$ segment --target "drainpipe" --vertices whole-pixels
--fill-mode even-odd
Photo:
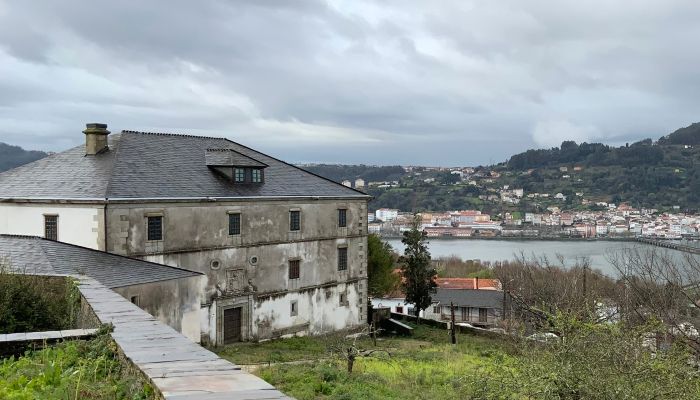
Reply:
[[[108,235],[107,237],[108,229],[107,225],[108,219],[107,212],[108,204],[108,200],[106,197],[103,212],[103,222],[104,224],[103,228],[104,242],[104,246],[103,251],[107,252],[108,250],[107,243],[108,245]]]

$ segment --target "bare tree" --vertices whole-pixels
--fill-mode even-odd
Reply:
[[[499,278],[510,302],[510,306],[516,319],[531,329],[540,329],[557,330],[555,316],[561,313],[592,322],[611,317],[610,313],[599,312],[609,304],[618,305],[619,287],[615,280],[590,267],[590,261],[585,258],[580,259],[572,266],[566,266],[563,257],[559,256],[554,260],[544,257],[527,257],[521,253],[515,261],[496,263],[493,267],[494,274]]]
[[[687,342],[696,354],[700,355],[700,339],[697,329],[700,324],[700,313],[698,309],[700,294],[700,257],[687,253],[679,254],[660,249],[648,249],[636,247],[622,250],[608,256],[624,284],[623,290],[624,294],[623,308],[625,321],[631,325],[653,322],[660,322],[666,327],[663,333],[674,339],[681,339]]]
[[[391,356],[390,352],[385,349],[367,349],[362,339],[370,337],[372,333],[370,327],[365,327],[361,331],[353,333],[342,332],[327,336],[325,340],[327,341],[326,346],[329,353],[341,359],[345,360],[347,367],[347,372],[352,373],[356,359],[362,357],[370,357],[378,353],[384,353]]]

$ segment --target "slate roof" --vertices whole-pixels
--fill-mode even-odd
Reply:
[[[435,293],[432,297],[433,302],[438,302],[442,305],[449,305],[452,301],[456,306],[465,307],[494,308],[501,309],[503,305],[503,292],[494,290],[453,289],[445,289],[437,288]]]
[[[248,167],[257,167],[262,168],[267,167],[267,165],[244,155],[231,149],[207,149],[205,153],[205,161],[208,166],[225,166]]]
[[[71,149],[14,169],[0,173],[0,199],[25,198],[70,199],[197,198],[276,197],[348,197],[369,198],[366,194],[344,186],[224,138],[218,138],[162,133],[150,133],[130,131],[123,131],[119,134],[109,135],[109,151],[92,156],[85,156],[84,144]],[[267,165],[264,184],[256,185],[234,185],[231,181],[207,166],[206,154],[208,149],[228,149],[240,162],[244,159]]]
[[[174,279],[193,277],[203,275],[201,273],[116,255],[83,247],[31,236],[7,235],[0,235],[0,261],[9,261],[10,268],[18,272],[45,275],[86,275],[98,281],[109,288],[114,288]]]

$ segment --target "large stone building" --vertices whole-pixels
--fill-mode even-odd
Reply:
[[[104,124],[89,124],[85,132],[86,144],[0,174],[0,233],[34,235],[163,264],[195,269],[206,274],[208,281],[203,298],[201,329],[203,340],[218,344],[240,340],[257,340],[293,334],[316,334],[354,326],[366,320],[367,289],[366,285],[367,195],[323,178],[224,138],[126,131],[111,136]]]

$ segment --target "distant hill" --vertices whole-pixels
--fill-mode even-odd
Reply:
[[[700,123],[694,123],[689,126],[679,129],[670,134],[659,139],[658,144],[663,145],[700,145]]]
[[[618,203],[624,201],[636,206],[656,207],[661,208],[677,205],[683,208],[700,209],[700,123],[695,123],[660,138],[657,142],[647,139],[620,147],[609,146],[599,143],[578,143],[566,141],[558,148],[531,150],[512,156],[507,162],[495,167],[516,177],[510,184],[522,188],[527,192],[552,193],[561,192],[565,194],[583,193],[590,198]]]
[[[10,145],[0,142],[0,172],[14,168],[45,157],[49,154],[41,151],[29,151],[25,150],[20,147]]]
[[[398,166],[379,166],[357,165],[316,164],[302,165],[300,166],[311,172],[340,183],[344,180],[349,180],[353,181],[358,178],[361,178],[368,182],[373,181],[398,181],[405,173],[404,167]]]

